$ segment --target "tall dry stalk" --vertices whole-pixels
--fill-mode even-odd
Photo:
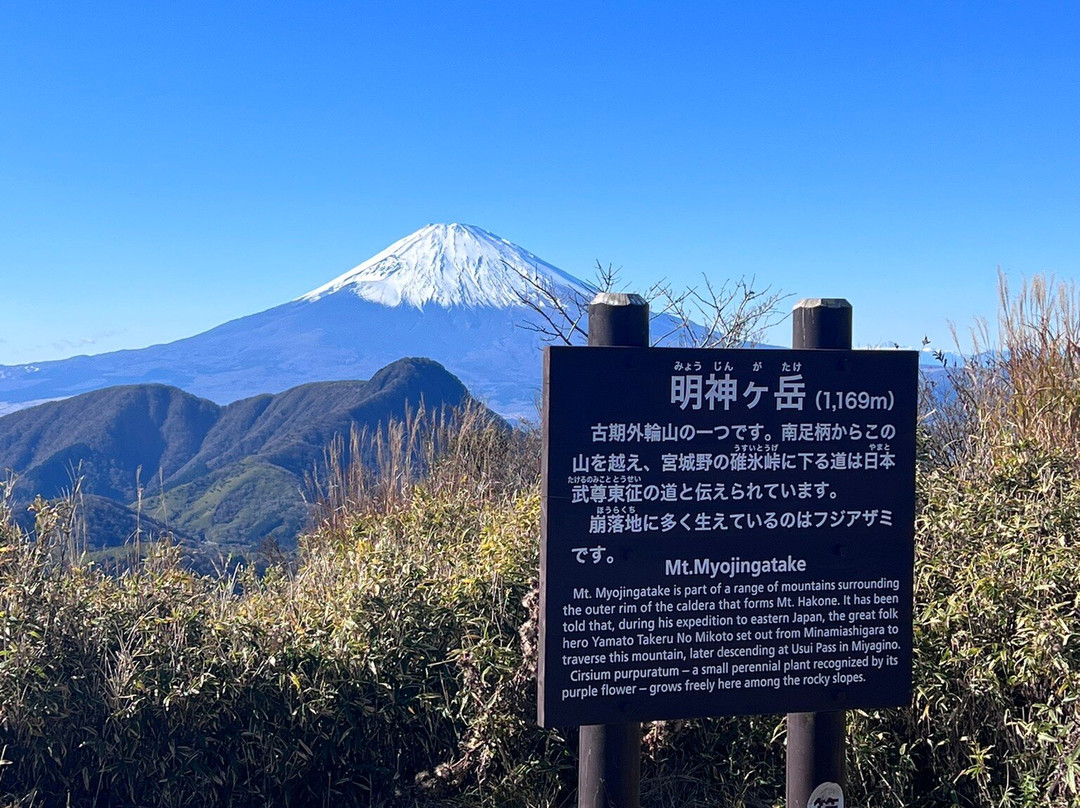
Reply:
[[[1019,437],[1046,447],[1056,447],[1073,453],[1080,445],[1080,433],[1077,429],[1080,404],[1080,300],[1074,283],[1036,277],[1029,282],[1025,281],[1017,295],[1010,296],[1005,279],[1001,280],[1002,305],[1008,307],[999,319],[1004,370],[1011,392],[1008,411],[1010,422]]]
[[[1080,293],[1073,282],[1041,276],[1023,280],[1018,290],[1011,289],[1004,274],[999,274],[999,307],[996,335],[985,321],[979,321],[971,332],[971,349],[960,366],[949,369],[949,389],[929,419],[930,432],[937,441],[940,454],[952,465],[966,465],[971,472],[993,467],[1006,455],[1012,456],[1017,448],[1058,453],[1080,459]]]
[[[407,505],[420,485],[428,495],[453,498],[462,494],[477,502],[490,501],[492,497],[510,495],[536,484],[539,472],[538,436],[529,431],[512,429],[475,401],[456,409],[428,410],[422,403],[415,409],[407,409],[404,418],[392,420],[375,428],[351,428],[348,440],[339,434],[326,450],[322,466],[308,475],[308,486],[316,502],[316,522],[322,529],[338,530],[359,516],[390,513]]]

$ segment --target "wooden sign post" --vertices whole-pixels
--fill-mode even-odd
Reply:
[[[641,728],[638,721],[612,724],[582,725],[579,730],[579,767],[578,808],[638,808],[640,801],[640,774]],[[592,347],[649,347],[649,305],[641,296],[604,293],[594,299],[588,310],[588,344]]]
[[[834,783],[841,796],[840,801],[827,804],[821,808],[843,808],[842,795],[846,785],[846,716],[842,710],[817,713],[788,713],[787,719],[786,804],[790,808],[807,806],[815,790],[829,783]],[[852,346],[852,307],[848,301],[841,299],[807,299],[799,302],[793,310],[793,348],[816,350],[850,350]]]

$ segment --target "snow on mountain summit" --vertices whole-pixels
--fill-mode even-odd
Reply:
[[[345,290],[365,300],[388,306],[410,305],[419,308],[432,304],[447,308],[456,306],[507,307],[520,305],[523,297],[536,300],[535,289],[537,283],[545,287],[570,287],[590,296],[588,285],[508,241],[478,227],[457,223],[428,225],[396,242],[358,266],[303,296],[299,300],[314,301]]]

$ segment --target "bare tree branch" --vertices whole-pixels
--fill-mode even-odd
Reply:
[[[515,272],[525,282],[525,288],[517,293],[518,301],[540,316],[541,322],[522,322],[519,327],[538,333],[547,342],[559,342],[566,345],[580,344],[588,338],[584,325],[587,321],[588,306],[597,293],[613,291],[619,282],[618,269],[609,264],[606,268],[597,262],[594,280],[585,284],[588,289],[588,295],[568,286],[558,286],[546,275],[525,272],[504,261],[505,266]]]
[[[778,306],[788,296],[767,287],[755,290],[756,278],[740,278],[717,286],[704,274],[702,286],[675,291],[666,280],[652,286],[646,296],[654,302],[653,324],[664,328],[653,344],[677,344],[688,347],[722,348],[752,345],[759,342],[765,331],[785,317]]]
[[[643,296],[652,302],[652,345],[713,348],[740,347],[757,344],[765,332],[785,317],[779,306],[788,296],[768,287],[756,288],[756,277],[726,280],[718,287],[703,273],[701,286],[675,290],[666,279],[655,283]],[[595,293],[616,291],[621,285],[619,270],[610,264],[605,268],[598,260],[593,281],[588,284],[589,296],[571,287],[558,286],[545,275],[527,273],[506,263],[524,282],[526,287],[517,294],[519,301],[539,316],[539,321],[522,323],[521,328],[539,333],[546,342],[557,342],[567,345],[580,344],[588,338],[586,328],[588,307]]]

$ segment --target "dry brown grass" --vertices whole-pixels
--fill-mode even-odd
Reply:
[[[489,502],[527,490],[535,490],[539,479],[539,435],[534,431],[513,429],[478,403],[471,402],[458,409],[430,410],[423,405],[406,411],[406,417],[374,428],[352,429],[347,440],[339,435],[326,450],[323,469],[310,475],[308,481],[316,502],[315,524],[318,531],[338,531],[364,516],[392,513],[406,507],[421,488],[427,497],[471,500],[477,503]]]
[[[1080,458],[1080,293],[1074,283],[1041,276],[1023,280],[1018,288],[1011,288],[1004,274],[999,275],[1000,306],[995,328],[981,320],[969,331],[970,346],[961,365],[947,369],[950,391],[926,399],[931,402],[925,422],[933,464],[949,466],[966,475],[977,474],[996,467],[1018,450],[1053,451]],[[954,339],[959,347],[961,341],[954,328]]]

